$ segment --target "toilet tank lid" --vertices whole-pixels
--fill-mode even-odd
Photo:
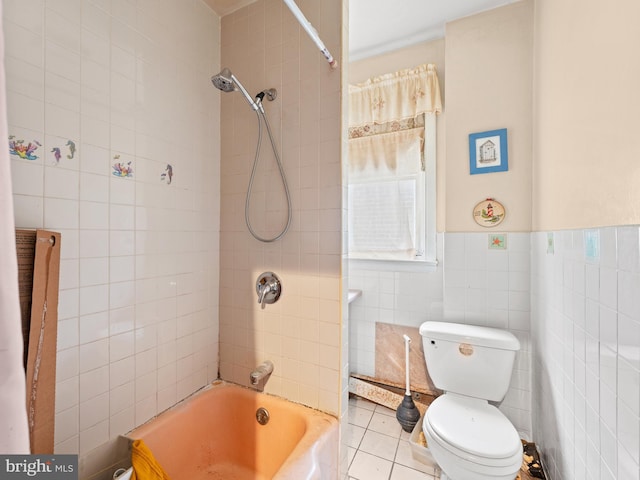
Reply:
[[[507,331],[499,329],[487,327],[463,324],[443,322],[428,321],[422,324],[419,329],[422,336],[431,339],[464,343],[468,343],[472,345],[516,351],[520,350],[520,342],[513,334]]]

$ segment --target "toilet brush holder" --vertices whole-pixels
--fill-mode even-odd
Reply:
[[[402,401],[396,411],[396,418],[405,432],[412,432],[421,415],[414,402],[410,391],[409,368],[409,344],[411,340],[407,335],[403,335],[405,343],[405,358],[406,370],[405,374],[406,378],[406,390]]]

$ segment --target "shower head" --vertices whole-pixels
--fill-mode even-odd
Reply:
[[[228,68],[224,68],[221,72],[216,75],[212,76],[211,80],[215,87],[224,92],[231,92],[236,90],[235,86],[233,81],[232,74]]]
[[[240,91],[243,95],[253,110],[257,111],[259,107],[236,77],[232,73],[226,66],[222,71],[212,77],[211,80],[215,87],[224,92]]]

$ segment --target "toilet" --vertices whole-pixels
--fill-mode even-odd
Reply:
[[[509,332],[487,327],[439,322],[425,322],[420,327],[427,367],[434,385],[445,392],[433,401],[425,413],[422,427],[432,456],[442,470],[441,480],[514,480],[521,466],[523,449],[519,435],[515,428],[501,411],[489,402],[500,402],[504,397],[508,388],[516,353],[521,348],[518,339]]]

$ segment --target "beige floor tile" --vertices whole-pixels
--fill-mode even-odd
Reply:
[[[360,450],[388,460],[393,461],[395,457],[398,444],[398,438],[389,436],[371,430],[365,431],[365,433],[360,445]]]
[[[396,410],[391,409],[381,405],[376,405],[375,412],[381,414],[394,417],[395,419],[396,414]]]
[[[357,449],[358,448],[366,430],[365,428],[350,424],[347,427],[347,433],[346,444],[350,447]]]
[[[403,430],[395,417],[396,411],[358,397],[351,397],[349,401],[349,423],[347,427],[347,451],[348,471],[343,480],[439,480],[440,471],[437,464],[429,465],[413,458],[411,447],[409,440],[411,433]]]
[[[362,451],[358,451],[349,469],[348,474],[358,480],[388,480],[393,464],[391,461],[380,458]]]
[[[399,438],[401,433],[402,429],[396,418],[378,412],[374,412],[374,413],[368,427],[368,429],[387,435]]]
[[[353,458],[354,458],[357,451],[357,449],[352,447],[347,447],[347,455],[348,465],[351,465]]]
[[[404,466],[426,473],[434,475],[437,471],[437,466],[431,466],[413,459],[410,443],[406,441],[400,440],[395,458],[395,462]]]
[[[350,405],[349,404],[348,411],[349,419],[349,423],[355,425],[366,428],[368,425],[372,417],[374,412],[371,410]]]
[[[389,480],[433,480],[436,478],[434,476],[415,470],[399,464],[394,464],[392,472]]]

